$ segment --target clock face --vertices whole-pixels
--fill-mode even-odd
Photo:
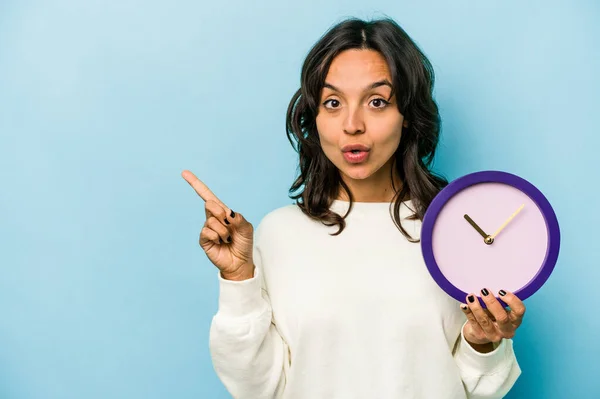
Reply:
[[[421,233],[421,244],[426,265],[439,286],[457,300],[463,302],[469,293],[478,294],[482,288],[491,289],[496,295],[500,289],[513,292],[522,300],[530,296],[542,286],[549,276],[556,262],[559,242],[559,231],[556,217],[548,201],[539,190],[525,180],[515,175],[497,171],[483,171],[464,176],[452,182],[439,193],[429,207],[424,218]]]

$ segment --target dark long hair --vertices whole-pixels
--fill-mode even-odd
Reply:
[[[437,105],[433,99],[434,71],[428,59],[403,29],[393,19],[385,18],[368,22],[357,18],[351,18],[338,23],[325,33],[309,52],[302,66],[300,88],[291,99],[286,116],[286,128],[288,139],[298,154],[300,173],[289,190],[290,196],[306,215],[329,226],[339,225],[339,230],[332,235],[339,235],[345,227],[345,218],[352,209],[353,195],[341,177],[338,169],[326,156],[322,150],[316,126],[316,117],[318,113],[321,93],[331,62],[340,52],[351,49],[369,49],[377,51],[386,59],[392,77],[393,93],[396,93],[398,109],[408,122],[408,127],[403,129],[399,146],[394,155],[392,171],[396,169],[403,184],[400,190],[394,187],[393,216],[394,222],[404,236],[412,242],[418,242],[403,228],[399,213],[400,206],[403,200],[411,198],[414,209],[410,220],[423,219],[426,209],[437,194],[448,183],[446,179],[433,173],[429,168],[434,157],[439,138],[441,122]],[[343,188],[351,200],[347,215],[342,216],[328,209],[337,197]]]

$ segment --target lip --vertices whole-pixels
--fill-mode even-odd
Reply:
[[[356,150],[368,152],[371,149],[365,145],[361,144],[350,144],[343,147],[342,148],[342,152],[346,153],[347,152],[354,150]]]
[[[369,155],[369,151],[359,151],[361,152],[355,154],[351,152],[347,151],[349,152],[343,152],[343,156],[344,158],[348,163],[355,164],[361,163],[366,161]]]

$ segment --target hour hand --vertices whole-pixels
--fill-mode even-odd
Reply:
[[[488,238],[488,236],[472,219],[466,214],[465,213],[464,217],[479,233],[484,239]]]

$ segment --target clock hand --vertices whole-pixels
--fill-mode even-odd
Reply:
[[[522,204],[504,223],[503,225],[499,227],[497,231],[492,234],[491,237],[493,239],[502,231],[517,214],[524,208],[525,204]]]
[[[479,234],[483,236],[484,239],[488,237],[488,236],[472,219],[466,214],[465,213],[464,218],[476,229]]]

